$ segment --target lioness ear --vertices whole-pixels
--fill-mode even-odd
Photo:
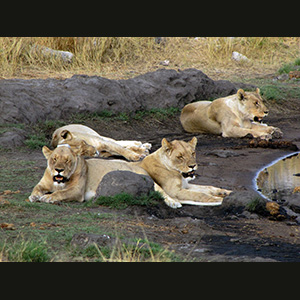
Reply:
[[[47,146],[43,146],[42,151],[46,159],[48,160],[48,159],[52,153],[53,151],[48,148]]]
[[[237,96],[239,100],[244,100],[246,96],[246,95],[245,91],[243,89],[239,89],[237,92]]]
[[[260,89],[258,88],[257,87],[256,92],[259,96],[260,94]]]
[[[195,148],[196,148],[197,142],[197,138],[195,137],[194,136],[190,142],[189,140],[189,144],[190,144]]]
[[[86,150],[86,149],[88,145],[84,140],[80,140],[80,147],[77,153],[76,151],[75,151],[77,155],[78,155],[80,156],[85,154]]]
[[[63,130],[60,135],[61,135],[62,138],[66,140],[71,140],[73,137],[71,133],[69,133],[71,132],[67,130]]]
[[[171,150],[173,146],[172,145],[170,142],[168,142],[166,138],[163,138],[162,141],[162,148],[167,152]]]

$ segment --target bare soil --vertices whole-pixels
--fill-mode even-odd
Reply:
[[[113,214],[113,219],[99,219],[97,226],[101,228],[101,232],[112,232],[117,228],[122,231],[122,235],[128,238],[145,238],[175,252],[183,261],[300,261],[300,228],[298,224],[287,219],[277,219],[269,215],[263,215],[242,211],[225,211],[219,208],[208,208],[197,206],[186,205],[178,209],[173,209],[160,202],[157,206],[131,206],[122,210],[112,209],[104,206],[92,207],[84,207],[80,204],[75,203],[66,205],[65,214],[80,214],[87,212],[93,214]],[[198,176],[193,183],[217,186],[227,188],[246,196],[255,197],[253,179],[260,168],[276,159],[294,151],[285,149],[261,148],[249,148],[250,138],[239,139],[223,138],[218,136],[199,134],[197,148]],[[104,136],[108,136],[117,139],[134,139],[152,143],[154,151],[160,147],[161,140],[164,136],[170,140],[177,139],[190,140],[193,135],[184,132],[180,124],[178,114],[167,119],[159,119],[147,116],[142,120],[115,121],[99,120],[91,121],[87,120],[83,122]],[[0,161],[3,169],[9,161],[14,162],[28,160],[32,163],[19,172],[18,176],[28,176],[30,183],[19,187],[19,201],[25,201],[29,195],[32,188],[43,174],[46,162],[40,150],[29,150],[25,146],[16,150],[4,151],[0,152]],[[299,100],[294,99],[281,105],[274,106],[266,122],[271,125],[279,127],[284,133],[283,139],[292,142],[300,148],[300,119]],[[0,209],[0,222],[14,223],[16,228],[14,235],[21,234],[31,221],[38,223],[37,209],[26,209],[26,216],[17,210],[16,206],[2,205]],[[12,233],[8,230],[0,229],[0,236],[2,240],[10,238]],[[221,157],[215,154],[215,150],[228,151],[226,157]],[[84,228],[79,227],[75,229],[75,219],[73,233],[85,232]],[[12,195],[2,195],[3,200],[11,201]],[[64,224],[57,224],[61,229]],[[52,248],[58,249],[56,244]],[[69,256],[66,260],[73,260]],[[48,244],[51,248],[50,238]]]

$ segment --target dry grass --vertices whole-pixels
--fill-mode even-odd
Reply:
[[[170,37],[166,38],[164,43],[156,44],[153,37],[25,37],[0,37],[0,78],[45,78],[49,77],[64,78],[77,74],[98,75],[113,79],[129,78],[149,71],[153,71],[159,68],[171,68],[175,69],[196,68],[201,70],[214,79],[241,77],[249,77],[276,72],[284,63],[288,63],[299,57],[300,37],[290,37],[286,38],[268,37],[241,37],[237,38],[215,37],[198,38]],[[32,51],[32,46],[43,46],[58,50],[69,51],[74,54],[72,63],[67,63],[52,56],[46,57],[37,51]],[[251,62],[236,62],[231,60],[232,51],[237,51],[247,56]],[[170,60],[169,66],[163,66],[159,63],[165,60]]]

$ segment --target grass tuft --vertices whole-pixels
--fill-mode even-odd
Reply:
[[[155,205],[159,202],[157,201],[162,201],[163,199],[160,193],[155,191],[149,193],[149,195],[133,196],[127,193],[121,193],[117,195],[113,196],[101,196],[96,199],[95,204],[106,206],[113,208],[120,209],[124,209],[129,206],[135,205],[144,206],[151,206]]]
[[[46,243],[42,243],[35,241],[28,241],[22,240],[20,241],[18,240],[12,244],[8,245],[4,245],[0,246],[1,252],[4,257],[8,257],[9,261],[18,262],[46,262],[50,261],[50,257],[47,251]]]

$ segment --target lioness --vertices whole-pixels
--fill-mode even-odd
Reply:
[[[96,190],[104,175],[111,171],[118,170],[125,170],[134,172],[140,174],[150,175],[155,183],[155,190],[162,192],[165,199],[166,204],[174,208],[179,207],[183,204],[206,205],[221,205],[224,196],[228,195],[231,191],[210,186],[191,185],[187,182],[194,179],[197,167],[195,154],[195,150],[197,139],[194,137],[190,142],[178,141],[169,142],[165,139],[162,140],[162,147],[139,162],[128,162],[120,160],[114,160],[92,159],[85,160],[79,153],[77,155],[67,144],[57,148],[52,151],[44,145],[42,150],[44,155],[48,161],[47,167],[43,176],[39,183],[35,186],[29,199],[32,202],[39,201],[51,203],[62,201],[69,201],[73,200],[81,202],[84,200],[89,200],[95,196]]]
[[[176,140],[169,142],[164,138],[162,141],[162,147],[142,160],[143,161],[137,163],[139,166],[146,170],[158,186],[155,190],[163,191],[163,195],[167,204],[172,207],[181,207],[181,204],[206,205],[218,205],[222,204],[223,198],[231,193],[232,191],[211,186],[206,186],[191,184],[188,182],[195,179],[195,173],[197,169],[196,156],[195,150],[197,142],[197,138],[195,137],[190,141],[188,142]]]
[[[271,139],[272,135],[277,138],[282,137],[281,129],[260,123],[269,112],[264,104],[260,95],[260,91],[257,87],[256,92],[246,92],[242,89],[239,89],[236,94],[224,98],[220,98],[213,101],[200,101],[186,105],[181,112],[180,120],[183,127],[187,132],[198,133],[203,133],[222,134],[223,137],[243,137],[250,133],[255,138],[259,137],[263,139]]]
[[[135,161],[139,160],[149,154],[149,150],[151,149],[151,144],[147,143],[142,144],[141,142],[137,141],[117,141],[113,139],[101,136],[97,132],[90,128],[86,126],[78,124],[70,124],[56,129],[52,136],[51,146],[55,147],[59,144],[70,144],[72,148],[83,140],[89,145],[93,146],[98,150],[100,157],[107,157],[115,155],[123,156],[128,160]]]
[[[41,149],[47,161],[47,167],[41,180],[34,188],[29,198],[30,202],[42,201],[40,202],[53,203],[63,201],[75,201],[82,202],[85,200],[90,200],[95,194],[97,188],[104,175],[109,172],[115,170],[129,170],[137,173],[148,174],[142,169],[131,165],[128,162],[120,160],[113,160],[91,159],[85,160],[80,152],[76,153],[69,145],[63,144],[51,151],[46,145]]]

